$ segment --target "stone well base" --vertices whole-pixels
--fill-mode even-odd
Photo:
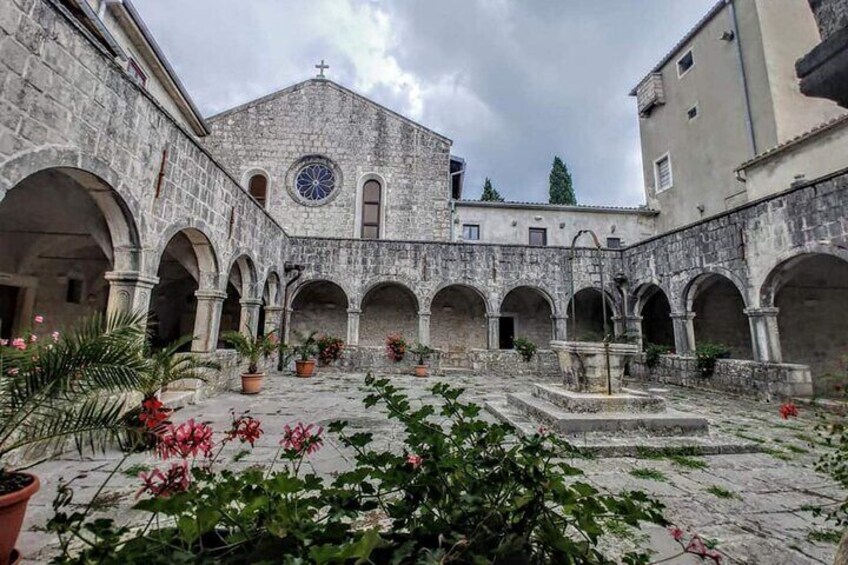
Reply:
[[[568,412],[577,413],[607,413],[611,412],[642,413],[659,413],[665,411],[666,407],[665,400],[661,397],[628,389],[622,389],[619,393],[611,395],[575,392],[558,385],[535,384],[532,393],[536,397],[547,401]]]

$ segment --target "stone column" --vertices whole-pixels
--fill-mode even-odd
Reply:
[[[347,330],[347,345],[355,346],[359,346],[359,326],[361,310],[354,308],[349,308],[347,312],[348,313]]]
[[[138,272],[129,272],[111,271],[104,274],[109,284],[109,293],[107,305],[107,314],[111,315],[118,312],[135,312],[147,314],[150,308],[151,291],[160,280],[156,277],[151,277]]]
[[[500,318],[500,314],[487,314],[488,334],[488,341],[487,345],[489,350],[498,350],[499,348],[500,324],[499,326]]]
[[[641,322],[643,317],[636,315],[621,316],[617,324],[620,324],[621,334],[617,332],[617,336],[622,334],[628,338],[628,343],[632,343],[638,345],[641,350],[643,338]]]
[[[285,317],[285,330],[284,343],[289,344],[291,343],[291,337],[293,334],[291,324],[293,309],[290,307],[286,308],[284,313]]]
[[[778,323],[778,317],[779,309],[775,307],[765,307],[761,308],[749,308],[744,310],[749,320],[753,350],[753,357],[755,361],[778,363],[782,363],[782,355]]]
[[[675,350],[678,355],[689,356],[694,355],[695,347],[694,328],[693,321],[695,316],[694,312],[674,313],[670,314],[673,324],[675,346]]]
[[[194,337],[192,344],[192,352],[214,352],[217,348],[223,302],[226,298],[226,293],[216,290],[199,290],[194,293],[198,302],[195,316]]]
[[[269,335],[273,330],[277,333],[276,337],[279,338],[279,334],[281,319],[283,308],[279,306],[265,306],[265,335]]]
[[[568,315],[564,316],[552,316],[553,323],[554,327],[554,340],[563,341],[567,341],[567,327]]]
[[[420,311],[418,314],[418,342],[426,346],[430,346],[430,323],[431,313],[428,311]]]
[[[245,335],[250,336],[256,336],[258,332],[259,311],[263,303],[260,299],[244,299],[240,301],[241,307],[239,325],[239,331]]]

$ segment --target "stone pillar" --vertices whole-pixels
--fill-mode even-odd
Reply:
[[[628,315],[620,317],[616,324],[620,324],[621,332],[615,335],[623,335],[628,338],[628,343],[637,344],[641,350],[643,337],[642,334],[642,317],[637,315]]]
[[[500,314],[487,314],[488,333],[487,331],[488,339],[487,346],[489,350],[499,350],[500,326]]]
[[[553,323],[554,327],[554,340],[563,341],[567,341],[567,327],[568,315],[564,316],[552,316]]]
[[[293,309],[289,307],[285,309],[285,330],[284,343],[289,344],[291,343],[291,337],[293,333],[292,329],[291,324]]]
[[[283,308],[279,306],[265,306],[265,335],[269,335],[273,331],[277,334],[276,337],[279,338],[279,334],[281,319]]]
[[[156,277],[151,277],[138,272],[129,272],[111,271],[104,274],[109,284],[109,293],[107,305],[107,314],[111,315],[118,312],[135,312],[147,314],[150,308],[151,291],[160,280]]]
[[[349,308],[347,312],[348,313],[347,330],[347,345],[355,346],[359,345],[359,326],[361,310],[353,308]]]
[[[673,324],[675,346],[675,350],[678,355],[686,356],[690,356],[694,354],[695,348],[694,327],[693,322],[695,316],[694,312],[674,313],[670,314]]]
[[[256,336],[258,332],[259,311],[263,303],[260,299],[244,299],[240,301],[241,307],[239,325],[239,331],[245,335],[250,336]]]
[[[428,311],[420,311],[418,314],[418,342],[426,346],[430,346],[430,323],[431,313]]]
[[[194,331],[194,339],[192,343],[192,352],[214,352],[217,348],[223,302],[226,298],[226,293],[216,290],[197,290],[195,294],[197,302]]]
[[[778,317],[779,309],[775,307],[765,307],[761,308],[749,308],[744,310],[749,320],[753,350],[753,357],[755,361],[778,363],[782,363],[782,355],[778,323]]]

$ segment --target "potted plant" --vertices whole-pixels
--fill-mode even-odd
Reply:
[[[401,335],[397,334],[392,334],[386,337],[386,351],[388,358],[395,362],[399,362],[403,360],[407,347],[407,343]]]
[[[272,338],[273,331],[263,336],[253,336],[251,332],[247,335],[236,331],[227,331],[222,336],[222,340],[233,347],[241,360],[247,359],[248,363],[246,372],[241,374],[242,394],[257,394],[261,389],[265,373],[259,371],[258,365],[261,359],[269,357],[277,349],[276,344]]]
[[[313,332],[305,337],[298,333],[301,343],[293,348],[294,352],[297,357],[295,362],[296,368],[296,376],[300,378],[308,378],[312,376],[315,368],[315,357],[318,352],[318,345],[315,336],[317,332]]]
[[[340,338],[327,335],[323,335],[317,340],[318,354],[318,358],[322,365],[329,365],[334,362],[339,360],[342,356],[344,345],[344,341]]]
[[[706,342],[697,346],[695,351],[696,365],[703,378],[711,377],[715,370],[717,360],[728,358],[730,354],[730,350],[723,344]]]
[[[40,487],[36,475],[13,470],[9,459],[13,455],[36,447],[44,450],[61,449],[70,438],[81,455],[88,449],[101,449],[119,439],[124,430],[123,421],[127,393],[140,390],[146,365],[142,354],[144,346],[144,317],[138,314],[119,313],[106,318],[96,316],[83,321],[64,337],[57,332],[40,338],[30,331],[23,337],[0,341],[0,565],[4,565],[18,559],[14,546],[21,528],[29,499]],[[36,316],[36,324],[43,323],[43,317]],[[24,453],[26,459],[32,453]]]
[[[417,343],[415,348],[410,351],[417,357],[418,361],[417,365],[415,367],[415,377],[427,377],[428,375],[426,360],[431,356],[434,351],[433,349],[421,343]]]
[[[514,348],[525,362],[530,362],[536,353],[537,347],[533,342],[526,338],[521,337],[514,339]]]

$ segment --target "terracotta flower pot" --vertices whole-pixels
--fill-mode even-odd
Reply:
[[[314,359],[308,360],[296,360],[296,373],[297,377],[302,378],[308,378],[312,376],[314,371],[315,365],[316,363]]]
[[[264,373],[241,373],[242,389],[242,394],[256,394],[260,392],[262,386],[262,382],[264,377]]]
[[[40,489],[40,483],[37,476],[26,473],[21,473],[33,478],[32,482],[19,490],[0,496],[0,565],[9,565],[13,559],[18,560],[19,554],[15,551],[13,556],[14,547],[22,525],[29,499]]]
[[[427,367],[426,365],[416,365],[415,368],[415,376],[418,377],[426,377],[428,376]]]

